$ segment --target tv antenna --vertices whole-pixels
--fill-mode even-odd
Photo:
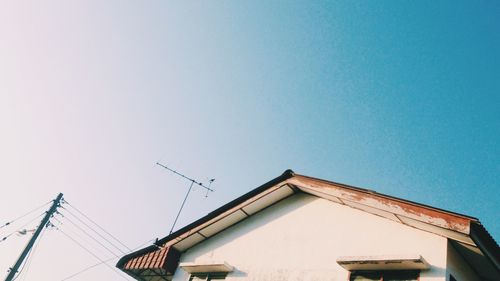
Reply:
[[[175,219],[171,229],[169,233],[170,234],[172,233],[176,223],[182,211],[186,201],[192,189],[193,185],[197,184],[196,185],[201,187],[205,189],[206,191],[205,197],[208,197],[208,192],[214,192],[214,190],[210,188],[211,184],[216,180],[214,179],[210,179],[209,182],[208,186],[207,186],[200,182],[174,170],[158,162],[156,164],[173,173],[191,182],[188,190],[183,201]]]

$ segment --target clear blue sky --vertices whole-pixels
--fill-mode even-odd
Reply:
[[[500,239],[499,208],[500,76],[500,3],[495,1],[281,1],[149,2],[103,1],[71,1],[22,2],[0,3],[0,224],[63,193],[68,201],[107,228],[130,247],[167,235],[188,184],[155,165],[158,160],[204,182],[215,177],[214,192],[206,200],[201,190],[194,191],[179,221],[180,227],[291,168],[299,173],[366,188],[479,218],[496,239]],[[25,280],[59,280],[96,261],[55,230],[45,232]],[[26,236],[13,236],[0,245],[0,276],[12,264],[26,241]],[[103,265],[69,280],[124,280]],[[9,231],[0,228],[0,236]]]

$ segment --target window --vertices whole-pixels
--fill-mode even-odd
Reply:
[[[419,271],[411,271],[395,270],[393,271],[355,271],[351,273],[349,281],[418,281]]]
[[[218,272],[216,273],[192,273],[190,277],[189,281],[203,281],[218,280],[224,280],[227,274],[226,272]]]

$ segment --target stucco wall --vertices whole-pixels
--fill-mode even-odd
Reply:
[[[447,258],[447,280],[449,280],[449,275],[452,274],[457,281],[479,281],[481,280],[470,267],[462,257],[455,249],[451,243],[448,243]]]
[[[421,273],[420,281],[445,280],[447,242],[445,238],[409,227],[396,222],[310,195],[300,193],[282,201],[222,232],[182,254],[180,262],[210,263],[224,261],[235,267],[235,271],[228,275],[227,280],[248,281],[252,280],[267,281],[296,281],[300,280],[307,281],[320,280],[324,281],[347,280],[349,273],[334,261],[340,256],[351,256],[421,254],[433,268]],[[188,281],[188,275],[179,267],[174,276],[174,281]]]

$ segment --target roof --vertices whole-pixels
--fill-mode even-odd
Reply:
[[[500,253],[498,245],[481,224],[477,218],[378,193],[370,190],[297,174],[290,170],[286,170],[283,174],[219,208],[205,216],[165,237],[159,240],[155,244],[122,257],[118,262],[117,267],[138,280],[154,281],[159,280],[168,280],[174,273],[181,253],[201,242],[264,209],[298,192],[302,192],[320,197],[336,203],[345,205],[413,227],[448,238],[453,242],[453,246],[468,260],[470,264],[491,275],[482,277],[493,280],[500,277]],[[150,262],[153,260],[161,260],[162,262]]]

